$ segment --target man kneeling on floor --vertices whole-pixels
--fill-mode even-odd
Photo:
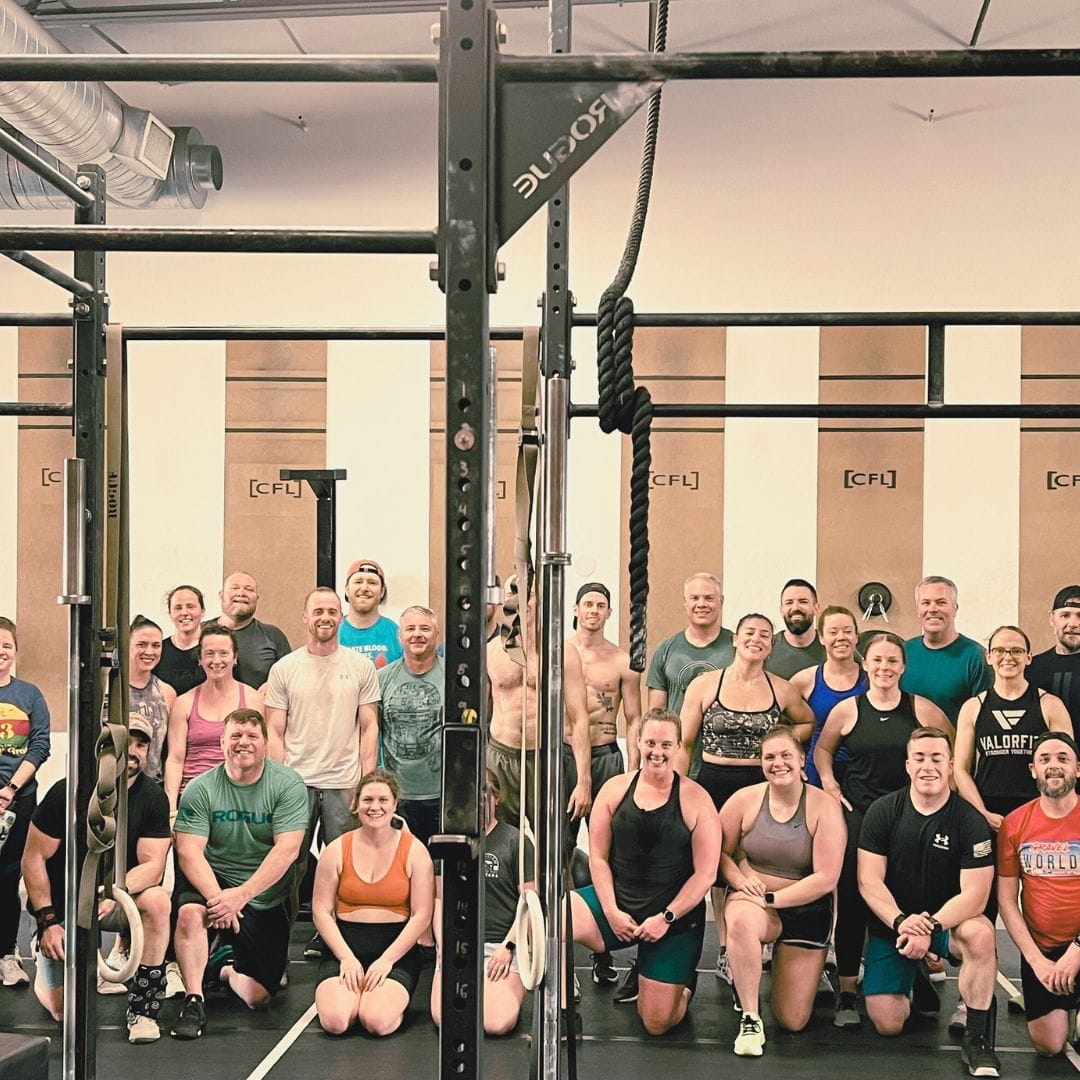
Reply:
[[[995,872],[991,835],[986,819],[949,787],[953,762],[950,738],[938,728],[917,728],[908,740],[906,766],[911,785],[874,801],[866,813],[859,842],[858,873],[860,891],[871,911],[863,987],[867,1012],[879,1035],[898,1036],[914,1007],[917,1013],[934,1015],[941,1004],[924,968],[927,956],[946,957],[951,945],[961,961],[959,992],[967,1007],[967,1026],[960,1056],[971,1076],[1000,1076],[1000,1065],[993,1049],[995,1012],[994,991],[997,971],[995,931],[984,912]]]
[[[127,756],[127,872],[124,885],[139,909],[144,935],[142,958],[128,990],[127,1028],[130,1043],[150,1043],[160,1038],[158,1015],[165,992],[165,954],[169,931],[170,897],[161,884],[171,839],[168,801],[161,786],[142,775],[154,733],[148,721],[136,713],[129,717]],[[29,911],[37,921],[35,991],[42,1004],[58,1022],[63,1016],[65,936],[65,873],[66,779],[55,784],[34,812],[22,861],[22,870],[27,890]],[[127,923],[115,901],[108,899],[99,904],[99,928],[119,932]],[[99,991],[105,991],[99,975]]]
[[[227,715],[222,725],[221,742],[225,762],[192,780],[182,795],[175,826],[178,868],[175,889],[178,907],[175,948],[185,986],[191,991],[204,987],[204,975],[234,992],[250,1009],[265,1007],[279,987],[288,960],[289,922],[286,906],[292,882],[292,873],[307,824],[307,790],[296,771],[267,758],[267,728],[261,713],[244,707]],[[179,1039],[197,1039],[205,1032],[206,1016],[203,994],[190,991],[170,1034]],[[208,932],[216,932],[216,947],[210,956]]]
[[[1006,816],[998,836],[998,896],[1002,920],[1021,954],[1021,976],[1029,1037],[1038,1054],[1051,1057],[1066,1049],[1070,1035],[1069,1010],[1075,1010],[1080,999],[1080,867],[1076,861],[1080,845],[1080,802],[1076,791],[1078,770],[1076,741],[1067,733],[1048,731],[1036,739],[1031,767],[1040,796]],[[1022,889],[1022,908],[1017,898]]]

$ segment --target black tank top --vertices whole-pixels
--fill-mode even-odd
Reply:
[[[690,832],[683,819],[679,795],[680,775],[674,774],[669,798],[663,805],[651,810],[643,810],[634,803],[633,797],[641,772],[634,777],[612,816],[609,860],[618,907],[639,921],[664,910],[694,872]]]
[[[909,781],[905,768],[908,738],[919,724],[915,716],[913,700],[911,694],[901,693],[900,703],[891,710],[880,710],[872,704],[865,693],[856,697],[857,717],[855,725],[843,742],[852,755],[842,786],[843,794],[856,811],[864,813],[875,799],[905,787]]]
[[[976,765],[973,778],[987,809],[994,813],[1006,814],[1038,796],[1038,790],[1029,769],[1035,740],[1048,729],[1041,709],[1039,689],[1030,684],[1020,698],[1013,700],[1002,698],[992,687],[985,692],[974,726]]]

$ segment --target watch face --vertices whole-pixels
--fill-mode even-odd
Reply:
[[[675,916],[673,912],[669,909],[665,909],[663,916],[666,923],[670,924],[675,921]]]

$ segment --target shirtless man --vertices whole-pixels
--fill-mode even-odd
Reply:
[[[588,582],[578,588],[574,609],[575,635],[569,640],[580,656],[584,675],[591,747],[591,773],[592,791],[597,793],[606,781],[623,772],[623,759],[617,743],[617,721],[620,705],[623,711],[630,772],[636,772],[640,764],[639,740],[641,721],[640,674],[631,670],[628,653],[605,638],[604,628],[611,614],[609,589],[600,582]],[[612,985],[617,978],[611,955],[607,950],[592,955],[592,979],[598,985]]]
[[[537,730],[537,689],[538,657],[535,617],[535,599],[530,596],[523,621],[522,633],[525,656],[524,670],[506,650],[500,635],[487,643],[487,674],[491,693],[492,707],[486,764],[497,776],[503,795],[499,807],[500,819],[515,824],[519,816],[522,794],[520,754],[524,726],[526,756],[525,798],[527,808],[531,808],[531,796],[535,788],[535,753]],[[570,793],[566,809],[572,822],[586,815],[591,805],[591,750],[589,740],[589,718],[585,698],[585,683],[581,660],[576,648],[568,641],[564,648],[564,670],[563,685],[565,709],[563,760],[565,787]],[[527,678],[528,691],[524,725],[522,721],[522,678]],[[512,577],[507,582],[507,594],[517,588]]]

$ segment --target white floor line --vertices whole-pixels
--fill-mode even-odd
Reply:
[[[263,1060],[248,1076],[246,1080],[262,1080],[271,1070],[290,1048],[303,1032],[316,1014],[316,1006],[314,1001],[305,1012],[295,1023]]]
[[[997,982],[1011,997],[1019,995],[1021,993],[1020,989],[1001,972],[997,971]]]

